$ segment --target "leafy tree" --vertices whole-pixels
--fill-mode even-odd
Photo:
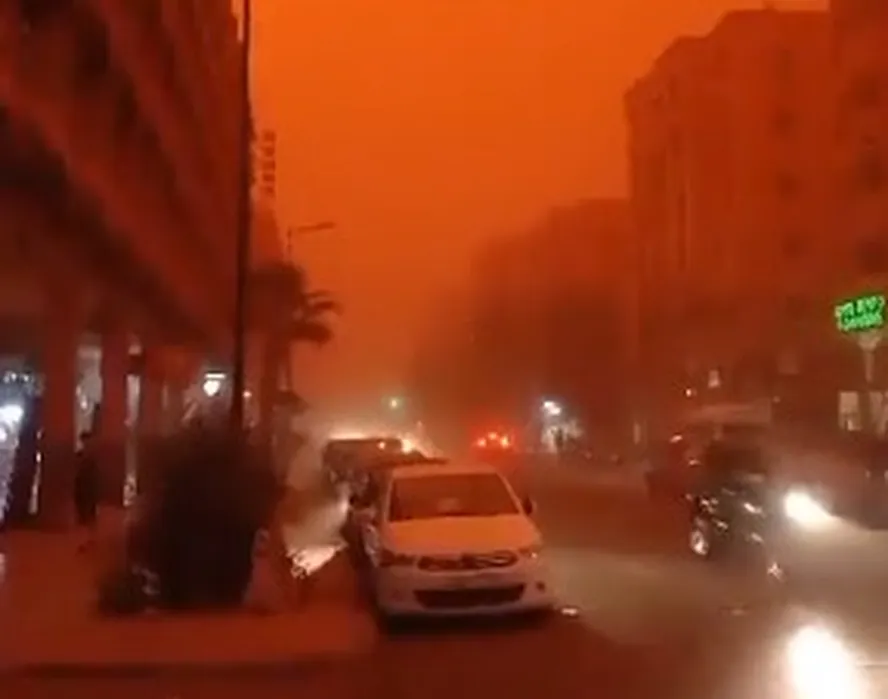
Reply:
[[[290,350],[295,343],[308,343],[320,346],[329,342],[334,337],[329,316],[340,311],[340,306],[328,291],[309,289],[307,276],[303,268],[288,262],[273,262],[265,265],[254,272],[251,282],[251,324],[259,343],[260,374],[259,385],[259,423],[261,432],[266,438],[270,437],[274,410],[280,398],[281,377],[285,370],[289,379]]]

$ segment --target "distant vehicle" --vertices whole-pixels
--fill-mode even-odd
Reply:
[[[476,438],[473,444],[473,453],[476,458],[483,461],[498,461],[516,454],[517,452],[516,440],[512,435],[505,431],[497,430],[491,430]]]
[[[399,454],[404,452],[404,445],[402,439],[386,436],[373,436],[364,438],[333,439],[326,444],[322,452],[322,465],[331,481],[337,484],[349,481],[355,468],[359,466],[361,462],[375,458],[380,454]]]
[[[392,469],[411,466],[442,465],[449,463],[446,458],[427,456],[417,451],[397,455],[396,454],[381,456],[367,464],[362,478],[355,478],[351,485],[347,514],[343,532],[346,540],[359,553],[363,551],[364,534],[374,512],[379,506],[379,500],[386,476]]]
[[[727,440],[737,444],[762,444],[771,429],[771,417],[769,406],[756,402],[752,403],[722,403],[703,406],[688,412],[679,419],[679,428],[666,440],[654,441],[648,449],[647,459],[648,463],[644,476],[648,494],[652,496],[680,500],[693,486],[699,476],[699,468],[703,449],[714,440]]]
[[[681,499],[692,486],[696,477],[699,464],[696,445],[684,434],[675,434],[669,439],[662,442],[652,444],[648,449],[648,465],[644,475],[647,491],[650,496],[674,499]]]
[[[372,513],[365,537],[365,548],[376,606],[387,619],[416,615],[500,614],[510,612],[551,609],[554,603],[548,575],[541,558],[541,536],[531,517],[534,509],[531,499],[520,499],[507,479],[493,467],[456,464],[430,464],[394,468],[382,479],[377,508]]]
[[[811,468],[825,488],[830,490],[837,512],[860,523],[884,528],[888,523],[888,441],[883,437],[853,433],[846,433],[830,440],[830,444],[823,446],[817,451],[821,464],[819,468]]]

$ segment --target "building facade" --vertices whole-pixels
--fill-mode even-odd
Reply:
[[[83,344],[101,345],[102,407],[98,430],[113,491],[122,482],[130,352],[139,347],[139,438],[146,441],[161,431],[163,406],[174,406],[189,373],[200,363],[185,358],[229,351],[241,167],[242,86],[241,45],[229,0],[36,2],[25,0],[0,3],[0,215],[4,284],[9,288],[0,307],[2,324],[25,328],[32,341],[20,350],[34,354],[43,379],[42,418],[41,510],[52,520],[65,521],[78,425],[72,407],[78,386],[78,355]]]
[[[837,78],[835,143],[836,147],[835,187],[839,195],[839,235],[837,239],[836,259],[842,272],[837,293],[837,299],[873,294],[884,298],[888,289],[888,50],[888,3],[871,0],[832,0],[833,52]],[[843,391],[842,409],[851,424],[872,420],[877,429],[885,429],[888,424],[888,403],[884,389],[888,381],[888,367],[885,360],[885,343],[883,339],[874,355],[875,363],[873,374],[864,380],[860,391]],[[868,416],[861,410],[859,396],[869,392],[873,398],[873,414]],[[846,382],[842,389],[858,388]]]
[[[472,405],[483,406],[490,420],[497,414],[521,425],[534,416],[534,411],[545,398],[556,400],[592,430],[622,430],[626,389],[630,381],[627,356],[630,310],[631,219],[628,201],[598,199],[578,202],[551,210],[527,231],[495,241],[477,258],[469,302],[471,344],[467,375]]]
[[[884,286],[888,272],[888,53],[885,49],[888,38],[888,3],[860,0],[833,0],[834,54],[837,77],[836,158],[836,187],[840,194],[840,219],[844,230],[838,247],[848,293],[857,293],[862,285]]]
[[[645,392],[654,404],[671,406],[707,391],[761,394],[775,390],[778,375],[797,375],[810,342],[831,332],[831,300],[835,285],[836,213],[832,171],[834,122],[832,52],[829,16],[824,12],[765,9],[729,13],[705,36],[678,39],[626,93],[633,215],[636,229],[636,273],[639,361]]]

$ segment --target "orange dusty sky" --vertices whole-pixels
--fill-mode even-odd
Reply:
[[[763,2],[744,0],[254,0],[254,92],[261,124],[278,129],[279,153],[278,211],[285,226],[334,219],[338,230],[306,236],[297,241],[297,256],[308,266],[317,284],[337,291],[347,308],[336,344],[316,357],[306,350],[300,362],[301,384],[315,399],[347,389],[395,391],[418,321],[436,290],[461,280],[472,250],[487,236],[521,227],[550,206],[582,197],[623,193],[626,171],[621,97],[624,90],[677,34],[705,32],[727,8],[763,6]]]

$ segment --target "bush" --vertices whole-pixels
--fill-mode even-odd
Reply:
[[[139,566],[149,571],[156,577],[155,606],[173,610],[182,610],[233,607],[242,603],[252,575],[253,547],[256,533],[269,525],[283,490],[274,473],[272,461],[266,451],[251,445],[244,436],[212,427],[192,426],[171,437],[160,440],[151,447],[140,470],[141,487],[137,503],[138,513],[128,535],[126,575]]]

